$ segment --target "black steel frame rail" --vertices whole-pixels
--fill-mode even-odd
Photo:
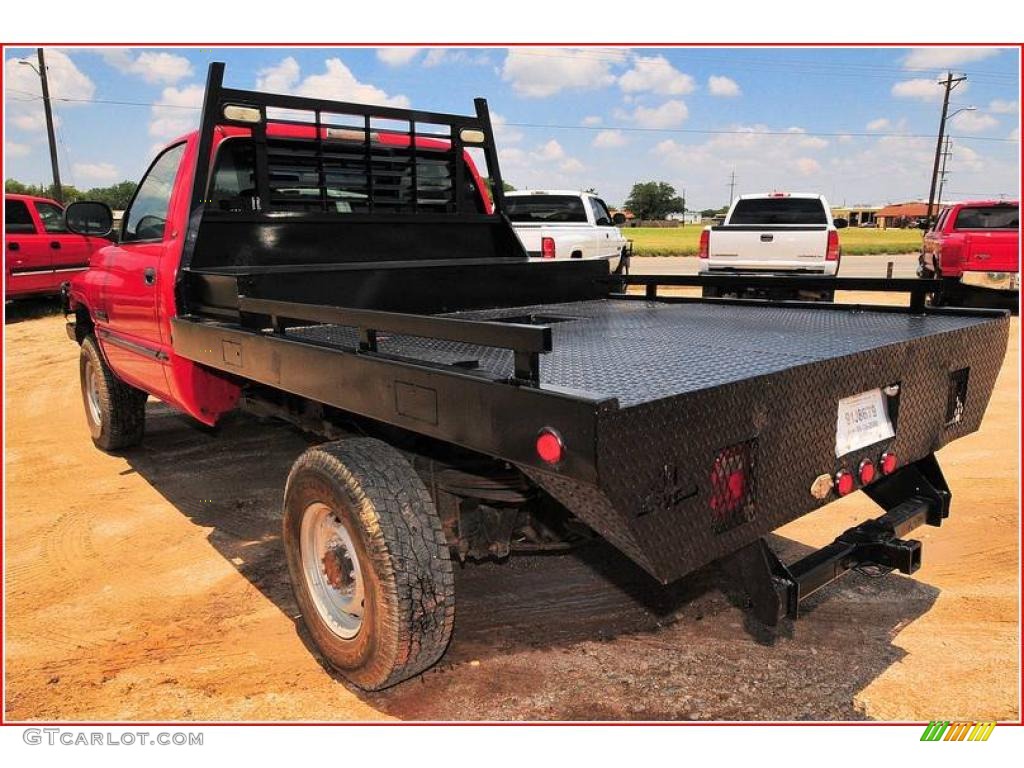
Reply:
[[[238,305],[244,325],[248,325],[246,315],[270,319],[270,326],[278,333],[283,333],[287,326],[297,322],[348,326],[358,329],[360,351],[378,353],[377,333],[393,333],[509,349],[513,351],[516,380],[537,386],[540,379],[539,354],[552,351],[552,332],[550,326],[459,319],[417,314],[410,314],[254,298],[241,296]]]
[[[878,292],[901,292],[910,294],[910,307],[912,311],[919,312],[924,310],[926,296],[941,289],[942,283],[938,280],[914,278],[891,278],[839,277],[795,275],[791,276],[757,275],[742,273],[722,275],[705,274],[692,275],[631,275],[613,278],[611,282],[622,290],[630,286],[645,286],[647,298],[658,298],[658,287],[682,286],[711,287],[738,289],[822,290]]]

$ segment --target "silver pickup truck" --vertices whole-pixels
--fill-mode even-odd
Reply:
[[[733,203],[722,225],[708,226],[701,234],[699,272],[711,274],[807,274],[834,277],[838,271],[841,255],[838,230],[848,225],[844,219],[833,219],[829,206],[822,195],[774,192],[767,194],[740,195]],[[706,287],[704,296],[721,296],[722,288]],[[831,290],[809,298],[832,299]]]

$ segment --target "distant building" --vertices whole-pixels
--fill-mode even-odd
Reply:
[[[888,205],[875,212],[876,226],[880,228],[903,228],[916,226],[918,222],[926,218],[928,206],[927,202],[915,201]],[[947,206],[936,206],[933,212],[933,216]]]
[[[832,212],[833,218],[841,218],[846,219],[850,227],[865,227],[876,226],[876,216],[883,206],[869,205],[856,205],[852,206],[832,206]]]
[[[696,225],[702,223],[702,218],[700,212],[687,210],[685,213],[671,213],[666,216],[666,220],[673,221],[677,221],[681,222],[685,225]]]

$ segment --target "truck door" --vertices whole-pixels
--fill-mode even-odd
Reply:
[[[55,289],[59,289],[60,283],[70,278],[71,274],[88,268],[90,254],[94,246],[94,238],[76,234],[67,231],[64,221],[62,208],[56,204],[44,201],[36,201],[35,206],[42,229],[46,236]]]
[[[171,243],[183,235],[166,226],[176,179],[186,145],[182,143],[167,149],[155,159],[140,184],[132,201],[123,216],[119,242],[103,250],[106,282],[101,292],[101,304],[105,306],[106,318],[98,318],[101,324],[99,336],[109,363],[116,373],[137,386],[157,394],[168,391],[164,368],[169,356],[169,340],[162,338],[158,307],[158,285],[161,259]]]
[[[49,245],[27,201],[19,199],[5,199],[5,232],[6,298],[22,295],[45,293],[51,288],[52,272]]]
[[[611,215],[603,201],[597,198],[589,198],[595,224],[595,239],[593,251],[590,255],[594,257],[600,257],[609,258],[617,254],[615,246],[618,241],[618,234],[613,224]]]

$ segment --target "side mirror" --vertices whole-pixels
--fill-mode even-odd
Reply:
[[[612,217],[613,223],[617,226],[623,225],[626,221],[626,215],[620,212],[616,212]]]
[[[65,208],[64,217],[66,226],[69,231],[77,234],[104,237],[110,236],[113,224],[113,214],[111,208],[103,202],[82,201],[72,203]]]
[[[834,225],[837,230],[847,228],[849,224],[848,220],[844,218],[835,218],[833,222]]]

